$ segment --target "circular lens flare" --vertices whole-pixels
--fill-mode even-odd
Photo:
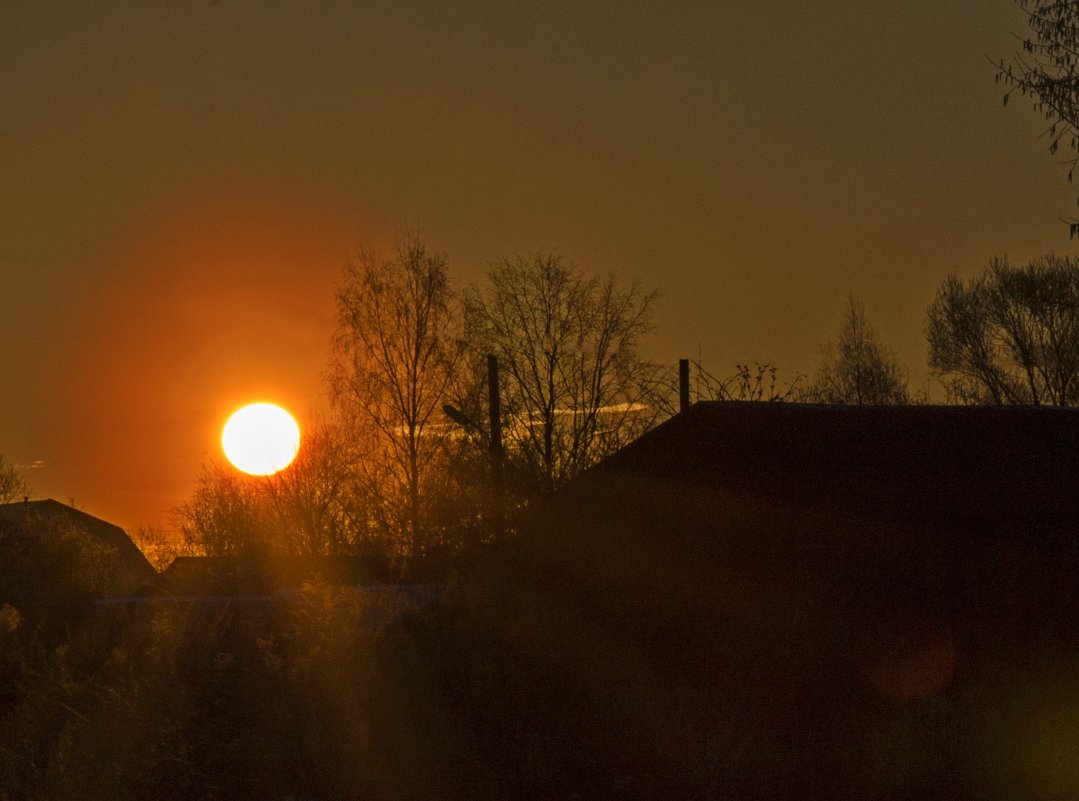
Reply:
[[[292,416],[281,407],[267,403],[256,403],[241,408],[228,419],[222,434],[222,447],[229,461],[240,470],[251,475],[271,475],[287,467],[293,460],[298,452],[300,441],[300,430]]]

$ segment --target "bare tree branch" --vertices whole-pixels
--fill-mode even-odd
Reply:
[[[983,273],[965,282],[953,275],[946,279],[927,313],[926,332],[929,348],[929,363],[957,400],[969,403],[1015,404],[1071,406],[1079,399],[1079,263],[1050,255],[1016,268],[1003,259],[995,259]]]
[[[453,292],[450,287],[445,254],[430,251],[416,235],[400,234],[389,257],[365,249],[347,266],[344,283],[337,293],[339,326],[334,342],[334,363],[330,384],[333,405],[349,419],[361,418],[374,427],[388,460],[372,460],[371,484],[386,497],[385,517],[392,519],[397,509],[404,511],[396,523],[412,552],[421,549],[425,533],[424,511],[426,486],[433,464],[443,454],[448,433],[440,414],[463,350]]]
[[[506,442],[547,491],[555,488],[648,428],[660,412],[655,400],[656,368],[638,357],[639,344],[652,329],[651,314],[656,295],[636,287],[620,288],[611,280],[586,275],[561,257],[549,253],[503,259],[490,270],[487,288],[471,287],[465,298],[467,329],[472,347],[496,354],[503,368],[503,398]]]
[[[864,310],[853,297],[849,297],[843,321],[836,338],[825,345],[823,360],[809,394],[814,400],[824,403],[866,405],[901,405],[911,402],[906,381],[894,356],[886,351],[879,342],[875,332],[866,320]]]
[[[1026,13],[1030,37],[1021,39],[1021,51],[1014,53],[1010,62],[1001,59],[996,65],[996,82],[1008,87],[1002,99],[1006,106],[1014,91],[1033,100],[1033,106],[1049,123],[1046,132],[1049,138],[1048,151],[1056,155],[1062,144],[1077,154],[1065,160],[1067,178],[1070,183],[1079,157],[1079,3],[1070,0],[1063,2],[1052,0],[1015,0]],[[1067,220],[1072,238],[1079,234],[1079,219]]]

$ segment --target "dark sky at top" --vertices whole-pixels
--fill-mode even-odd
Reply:
[[[304,421],[324,408],[321,377],[334,324],[333,291],[345,262],[362,244],[379,246],[405,225],[447,254],[458,284],[475,281],[500,254],[554,249],[586,269],[661,290],[662,299],[648,356],[665,362],[696,355],[720,375],[747,360],[771,361],[787,376],[812,371],[852,292],[919,388],[926,382],[923,312],[947,273],[972,274],[994,256],[1025,257],[1074,249],[1059,218],[1072,212],[1075,192],[1039,138],[1042,123],[1023,101],[1003,110],[988,57],[1008,56],[1024,26],[1021,13],[1007,0],[910,2],[638,3],[230,2],[54,2],[6,0],[0,8],[0,451],[25,470],[37,494],[69,500],[124,526],[166,525],[168,509],[188,497],[200,464],[218,456],[217,436],[229,410],[248,400],[273,399],[290,406]]]

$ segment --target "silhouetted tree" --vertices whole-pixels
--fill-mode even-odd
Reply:
[[[19,473],[15,467],[6,460],[2,453],[0,453],[0,503],[5,503],[20,499],[30,494],[29,486]]]
[[[734,373],[720,379],[708,371],[698,362],[693,362],[696,369],[696,381],[690,392],[699,400],[718,401],[741,401],[800,402],[805,400],[809,391],[803,375],[796,374],[793,380],[784,383],[780,381],[777,367],[771,364],[755,362],[752,368],[747,364],[736,364]]]
[[[387,521],[403,535],[405,549],[414,552],[422,550],[426,526],[425,513],[427,486],[452,430],[445,424],[441,410],[463,348],[454,294],[449,281],[445,254],[429,250],[416,235],[400,234],[388,257],[365,249],[347,266],[343,284],[337,292],[338,328],[334,341],[334,365],[330,380],[331,399],[343,418],[373,429],[379,457],[369,460],[369,483],[387,502],[381,509]]]
[[[340,426],[321,423],[304,432],[299,453],[293,463],[283,470],[270,476],[249,476],[218,460],[202,466],[192,498],[175,510],[174,518],[182,535],[182,544],[211,555],[233,555],[251,547],[269,546],[300,555],[349,553],[377,547],[371,524],[365,487],[360,480],[358,443]]]
[[[1051,255],[1033,260],[1021,267],[1011,266],[1006,259],[994,259],[984,272],[966,282],[952,274],[944,281],[927,313],[926,328],[930,364],[955,398],[966,403],[1075,405],[1079,400],[1079,264],[1070,259]]]
[[[1054,0],[1017,0],[1017,4],[1026,12],[1030,35],[1022,39],[1022,51],[1015,53],[1010,61],[999,60],[996,81],[1008,87],[1003,99],[1006,106],[1012,93],[1032,97],[1035,108],[1049,124],[1046,130],[1049,152],[1056,155],[1062,144],[1072,154],[1065,161],[1069,183],[1079,160],[1079,3]],[[1079,235],[1079,220],[1071,219],[1069,223],[1071,237]]]
[[[264,484],[272,527],[282,533],[281,545],[290,552],[301,554],[326,554],[354,552],[372,547],[377,537],[372,530],[370,518],[370,499],[360,479],[363,461],[362,440],[339,424],[322,423],[309,428],[294,462],[285,470],[273,475]]]
[[[651,319],[656,293],[643,291],[636,285],[620,289],[612,279],[587,276],[559,255],[539,254],[504,258],[491,268],[485,288],[472,287],[464,300],[469,346],[499,357],[506,448],[521,459],[546,491],[555,488],[650,427],[658,411],[654,396],[658,386],[656,369],[638,355],[642,339],[653,330]]]
[[[808,394],[812,399],[824,403],[862,405],[888,405],[909,403],[910,399],[905,380],[894,356],[885,351],[865,317],[864,310],[853,297],[849,297],[842,324],[836,337],[825,345],[823,361]]]
[[[215,460],[202,466],[192,497],[174,510],[174,520],[186,541],[192,543],[205,555],[234,555],[257,543],[266,543],[270,538],[264,527],[257,499],[257,480],[263,477],[252,477],[241,473],[230,465]]]

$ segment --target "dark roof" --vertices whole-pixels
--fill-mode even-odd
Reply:
[[[156,572],[139,549],[122,528],[68,505],[52,499],[23,501],[0,505],[0,524],[16,528],[28,536],[37,536],[52,523],[63,521],[74,525],[98,542],[115,551],[117,560],[125,576],[125,583],[133,589],[155,578]]]
[[[1061,539],[1073,540],[1079,530],[1079,410],[1044,407],[901,406],[886,407],[737,402],[702,402],[668,420],[589,471],[569,488],[572,496],[623,484],[634,496],[623,498],[628,506],[647,506],[655,496],[724,495],[861,518],[870,517],[901,525],[934,528],[971,536],[1016,535],[1061,547]]]

